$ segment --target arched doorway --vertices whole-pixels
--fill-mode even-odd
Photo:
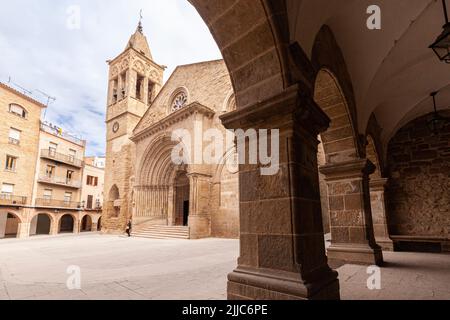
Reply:
[[[20,219],[14,214],[12,213],[0,213],[0,239],[3,238],[17,238],[19,230]]]
[[[110,189],[109,196],[109,200],[107,204],[107,214],[112,217],[118,217],[120,214],[120,207],[118,203],[117,202],[120,198],[120,194],[117,185],[115,185]]]
[[[47,214],[42,213],[37,215],[32,219],[30,229],[30,236],[41,235],[50,235],[51,231],[51,221],[52,221],[51,217]]]
[[[74,228],[75,222],[73,216],[69,214],[67,214],[62,217],[61,217],[59,225],[59,233],[72,233],[74,232]]]
[[[190,183],[187,175],[184,171],[178,173],[175,179],[174,186],[174,198],[175,208],[174,221],[174,225],[179,226],[188,226],[189,222],[190,204]]]
[[[81,227],[81,232],[91,232],[92,230],[92,220],[91,216],[87,215],[85,215],[82,220]]]
[[[102,220],[102,218],[100,217],[97,224],[97,231],[101,231],[102,229],[102,224],[101,226]]]

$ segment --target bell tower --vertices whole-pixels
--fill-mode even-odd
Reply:
[[[154,62],[147,39],[144,34],[141,20],[136,31],[131,37],[124,51],[114,59],[108,62],[109,66],[109,81],[107,103],[107,116],[106,120],[107,128],[107,140],[104,199],[104,208],[102,222],[104,232],[111,233],[124,233],[126,225],[132,214],[132,193],[134,181],[135,145],[130,139],[136,126],[150,106],[162,87],[165,67]]]

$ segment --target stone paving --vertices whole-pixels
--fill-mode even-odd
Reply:
[[[156,240],[89,234],[52,237],[42,237],[25,240],[8,239],[0,241],[0,300],[17,299],[42,299],[46,300],[61,299],[109,299],[174,299],[178,300],[193,299],[226,299],[226,276],[235,266],[240,244],[235,240],[211,239],[190,241],[182,240]],[[450,299],[450,255],[403,253],[386,253],[387,266],[382,269],[382,289],[370,291],[366,285],[368,276],[366,267],[349,265],[339,268],[342,299]],[[66,283],[70,276],[66,270],[71,266],[78,266],[81,272],[81,290],[68,290]]]

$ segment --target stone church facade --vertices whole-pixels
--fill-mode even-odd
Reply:
[[[234,96],[230,79],[225,63],[221,60],[178,66],[164,86],[162,86],[164,67],[154,62],[141,25],[131,38],[124,52],[110,62],[109,88],[107,118],[107,152],[105,186],[105,213],[103,219],[103,231],[109,233],[123,233],[129,220],[133,222],[133,231],[158,226],[163,226],[184,228],[190,239],[213,237],[238,238],[239,231],[238,171],[234,163],[236,153],[234,147],[224,151],[217,164],[176,164],[172,159],[172,151],[179,142],[172,139],[172,133],[178,130],[184,130],[194,138],[201,138],[210,129],[217,129],[225,135],[226,131],[218,117],[235,109]]]

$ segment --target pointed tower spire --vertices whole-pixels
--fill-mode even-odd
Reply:
[[[140,18],[136,32],[132,35],[127,45],[126,49],[131,48],[135,49],[136,50],[148,58],[152,60],[153,60],[149,45],[147,40],[143,32],[143,27],[142,22],[143,18],[142,9],[140,12]]]

